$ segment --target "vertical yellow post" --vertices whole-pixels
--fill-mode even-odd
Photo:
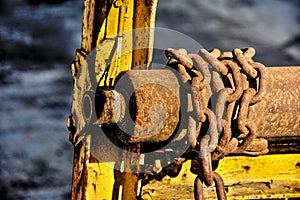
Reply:
[[[95,67],[95,72],[97,81],[100,87],[105,86],[113,86],[115,78],[122,72],[132,69],[135,66],[148,66],[152,59],[153,33],[157,0],[147,0],[143,1],[137,0],[84,0],[84,11],[82,25],[82,38],[81,49],[77,51],[74,71],[78,71],[80,67],[88,67],[80,64],[82,64],[87,55],[96,50]],[[74,161],[71,200],[85,199],[89,200],[106,199],[136,199],[138,186],[137,187],[138,177],[137,173],[121,173],[113,169],[117,163],[112,162],[109,158],[102,162],[97,161],[91,153],[95,148],[102,149],[110,149],[109,146],[113,145],[109,140],[100,142],[95,140],[94,133],[86,133],[85,138],[75,146],[74,155]],[[125,168],[129,166],[129,162],[133,159],[138,160],[138,158],[123,158],[121,157]],[[139,37],[133,30],[136,28],[147,28],[142,32],[143,38]],[[142,46],[147,48],[134,51],[134,49],[139,49],[139,42],[143,42]],[[119,152],[109,152],[116,155]],[[106,72],[104,79],[100,80]]]

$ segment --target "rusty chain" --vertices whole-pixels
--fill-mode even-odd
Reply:
[[[191,151],[199,153],[196,157],[191,158],[192,162],[191,171],[198,175],[194,183],[194,195],[195,199],[204,199],[203,190],[202,185],[212,186],[214,182],[216,189],[218,199],[226,199],[226,195],[223,181],[220,175],[215,172],[211,163],[217,161],[229,154],[237,154],[260,155],[268,152],[268,149],[251,149],[250,145],[254,143],[257,136],[257,128],[255,124],[249,116],[249,111],[252,105],[262,100],[266,92],[266,72],[264,64],[252,61],[255,51],[253,48],[247,48],[245,49],[235,49],[231,52],[225,52],[221,53],[219,49],[214,49],[210,52],[204,49],[200,49],[199,54],[188,54],[186,50],[182,49],[177,50],[169,49],[165,50],[165,55],[169,60],[168,65],[178,71],[183,83],[189,83],[192,89],[193,105],[195,109],[196,115],[190,115],[188,119],[187,135],[191,146]],[[181,158],[181,162],[175,162],[165,168],[153,177],[157,180],[166,175],[170,174],[172,170],[177,169],[175,174],[179,174],[178,169],[187,159]],[[216,99],[216,103],[213,107],[211,101],[212,97]]]

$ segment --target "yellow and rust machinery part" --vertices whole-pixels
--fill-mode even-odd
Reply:
[[[97,81],[99,86],[104,87],[113,86],[115,79],[121,72],[129,70],[133,68],[147,69],[151,62],[153,41],[153,30],[155,19],[155,15],[157,0],[148,0],[144,1],[134,0],[84,0],[84,6],[81,49],[76,50],[76,57],[71,67],[74,78],[74,89],[72,111],[72,115],[68,120],[68,126],[71,131],[70,138],[71,142],[75,145],[73,174],[71,199],[135,199],[137,195],[137,174],[131,173],[123,173],[119,178],[115,177],[113,166],[116,163],[104,162],[93,161],[90,154],[90,144],[94,138],[89,134],[85,135],[84,140],[78,135],[79,129],[83,129],[86,124],[90,119],[91,111],[81,111],[81,107],[85,103],[92,105],[94,92],[90,95],[84,91],[92,91]],[[95,66],[96,81],[91,75],[87,66],[86,57],[94,51],[96,53]],[[107,72],[108,58],[113,58]],[[129,32],[134,29],[140,29],[144,32]],[[147,48],[138,48],[134,46],[137,45]],[[103,75],[108,78],[101,80]],[[77,130],[74,129],[74,123],[77,127]],[[108,148],[102,143],[105,146],[98,145],[104,148]],[[80,71],[80,77],[76,76]]]
[[[130,173],[130,169],[125,172],[120,173],[113,169],[116,164],[108,157],[100,153],[103,159],[96,159],[91,152],[114,151],[107,145],[111,145],[110,141],[97,141],[92,133],[87,132],[84,136],[77,133],[93,120],[93,113],[89,110],[82,109],[82,105],[94,106],[95,86],[107,89],[102,92],[108,103],[101,106],[107,107],[109,112],[103,112],[98,115],[98,122],[117,121],[119,116],[113,112],[116,104],[127,102],[121,97],[126,95],[126,90],[117,94],[109,89],[115,85],[116,78],[125,72],[131,70],[121,77],[129,81],[133,88],[138,88],[140,81],[155,77],[160,79],[161,74],[147,70],[152,58],[152,50],[154,34],[153,30],[154,26],[157,0],[84,0],[84,8],[81,49],[76,50],[76,58],[72,66],[72,71],[74,78],[74,88],[72,110],[72,114],[68,120],[68,127],[71,133],[70,140],[75,145],[71,200],[84,199],[88,200],[101,199],[136,199],[139,193],[143,199],[194,199],[192,184],[197,176],[190,171],[191,162],[187,161],[183,164],[179,174],[175,177],[165,176],[159,181],[152,180],[141,189],[138,173]],[[300,166],[299,143],[300,121],[300,90],[295,85],[299,79],[300,73],[300,66],[296,67],[267,67],[268,78],[266,83],[267,93],[264,101],[254,105],[248,114],[252,116],[257,126],[258,137],[268,139],[254,144],[263,146],[268,145],[269,154],[256,157],[230,155],[220,160],[216,172],[223,177],[226,192],[229,199],[295,199],[300,198]],[[179,103],[177,98],[171,94],[177,94],[179,86],[177,79],[171,72],[167,72],[173,85],[170,92],[165,87],[154,85],[159,92],[153,93],[146,87],[138,90],[135,97],[140,109],[148,109],[147,104],[143,105],[143,98],[155,102],[155,95],[161,96],[170,94],[170,100],[175,107],[170,107],[168,122],[169,128],[147,139],[155,141],[166,140],[170,135],[176,123],[178,123]],[[94,52],[95,56],[93,62],[95,66],[95,77],[88,70],[87,56]],[[205,195],[208,199],[216,199],[215,187],[203,187]],[[135,152],[140,148],[139,143],[144,141],[132,136],[134,144],[123,148]],[[138,157],[121,158],[126,168],[127,162],[139,162]],[[130,32],[132,29],[145,28],[142,32]],[[143,120],[143,115],[135,115],[137,119]],[[114,97],[121,96],[120,101],[116,102]],[[117,151],[109,153],[117,156]],[[138,68],[140,72],[135,72],[134,68]],[[77,129],[73,128],[75,123]],[[111,60],[110,64],[106,60]],[[165,80],[167,85],[169,80]],[[162,80],[161,85],[165,84]]]

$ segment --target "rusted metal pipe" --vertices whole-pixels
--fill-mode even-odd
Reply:
[[[267,81],[267,92],[265,98],[261,102],[254,105],[252,112],[254,122],[257,124],[259,137],[269,138],[292,137],[299,137],[300,133],[300,89],[299,85],[300,77],[300,66],[288,67],[266,67],[268,76]]]
[[[267,72],[268,76],[267,81],[267,93],[264,100],[252,106],[251,115],[258,128],[258,137],[276,140],[276,138],[289,137],[298,137],[300,130],[300,90],[297,85],[300,75],[300,67],[268,67]],[[122,106],[126,102],[132,101],[132,97],[134,96],[135,111],[150,110],[151,107],[159,104],[165,107],[172,105],[172,110],[168,111],[168,119],[165,121],[174,124],[164,131],[154,131],[151,136],[143,135],[141,131],[136,130],[133,138],[134,142],[149,141],[155,141],[157,142],[165,140],[171,135],[178,121],[179,105],[178,81],[172,72],[165,70],[160,70],[154,71],[150,70],[141,72],[133,70],[127,73],[119,82],[121,85],[130,84],[132,94],[128,94],[127,87],[120,92]],[[136,112],[134,118],[145,125],[150,122],[147,113]],[[112,99],[111,101],[117,104],[112,91],[107,91]],[[174,99],[173,104],[163,103],[167,101]],[[106,120],[98,117],[98,122],[103,122]],[[123,107],[121,115],[124,115],[124,109]],[[106,117],[111,116],[104,112]],[[169,77],[168,81],[163,77]],[[171,90],[163,90],[168,87]],[[123,95],[127,98],[125,101]]]

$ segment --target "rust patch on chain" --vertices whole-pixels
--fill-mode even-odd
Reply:
[[[203,188],[202,184],[203,186],[203,183],[200,177],[198,176],[200,175],[198,175],[195,180],[194,183],[194,196],[195,200],[202,200],[206,199],[204,197]]]
[[[218,173],[214,172],[212,172],[213,180],[214,180],[217,193],[217,196],[218,200],[225,200],[227,198],[226,195],[225,189],[224,187],[224,183],[222,178]]]

